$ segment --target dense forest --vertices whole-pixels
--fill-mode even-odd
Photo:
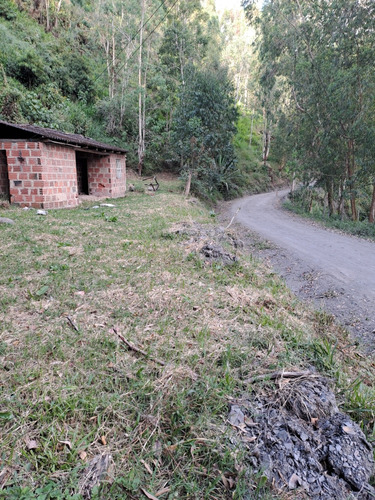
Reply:
[[[306,211],[323,213],[332,218],[375,221],[375,100],[374,60],[375,56],[374,3],[370,0],[266,0],[259,11],[259,1],[244,0],[241,8],[217,12],[214,0],[3,0],[0,4],[0,26],[3,49],[0,54],[0,118],[13,122],[26,122],[86,135],[128,149],[128,166],[142,175],[162,170],[179,174],[193,192],[208,200],[238,196],[245,191],[254,192],[270,189],[280,176],[294,183],[293,201]]]
[[[371,223],[375,220],[375,85],[374,73],[375,55],[375,3],[371,0],[269,0],[265,2],[261,14],[257,11],[255,1],[245,0],[244,4],[248,19],[257,27],[260,37],[259,49],[261,97],[263,106],[266,157],[272,141],[274,160],[288,169],[304,185],[293,196],[306,210],[325,210],[329,217],[350,218],[354,221],[368,218]]]
[[[260,161],[261,152],[260,135],[251,131],[252,143],[249,147],[250,126],[254,119],[255,80],[250,71],[256,60],[251,44],[254,31],[246,24],[244,10],[216,13],[214,1],[185,0],[125,0],[3,0],[0,5],[0,27],[3,46],[0,56],[0,118],[12,122],[25,122],[85,135],[129,149],[128,165],[140,174],[163,170],[175,172],[191,183],[192,191],[211,200],[238,195],[252,182],[254,190],[265,189],[270,180]]]

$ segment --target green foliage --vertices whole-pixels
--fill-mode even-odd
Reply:
[[[375,240],[375,225],[366,220],[356,221],[352,221],[347,218],[345,219],[338,215],[329,216],[327,207],[324,207],[322,194],[311,189],[305,191],[299,190],[288,200],[284,204],[285,208],[304,217],[308,217],[328,227],[336,229],[357,236]],[[364,209],[363,214],[367,214]]]
[[[95,98],[95,91],[94,80],[88,60],[87,56],[68,53],[63,55],[60,68],[58,68],[57,75],[62,93],[66,96],[74,100],[78,100],[81,102],[91,104]]]
[[[17,486],[7,489],[6,493],[4,497],[0,491],[0,499],[15,500],[82,500],[82,495],[78,494],[72,495],[68,488],[64,492],[60,489],[58,484],[54,483],[53,481],[49,481],[45,485],[37,487],[34,492],[30,487],[23,487]]]
[[[372,185],[375,173],[373,159],[375,139],[374,106],[375,87],[373,78],[375,53],[374,34],[372,23],[375,8],[373,2],[366,0],[362,2],[338,0],[319,2],[302,1],[297,3],[290,0],[283,2],[274,0],[266,3],[258,19],[262,35],[260,54],[262,66],[261,81],[267,118],[272,126],[274,146],[273,151],[278,151],[275,159],[281,164],[285,164],[305,182],[314,181],[328,193],[330,216],[337,210],[340,216],[350,213],[353,220],[358,220],[357,201],[362,192]],[[249,14],[249,18],[254,19],[253,2],[245,1]],[[343,198],[350,199],[350,204],[343,215]]]
[[[240,176],[240,180],[239,184],[242,190],[251,193],[258,193],[268,191],[271,187],[270,178],[267,170],[261,160],[261,136],[260,132],[262,125],[261,117],[256,114],[242,113],[237,122],[237,132],[234,139],[234,148],[237,160],[237,166]],[[250,143],[250,134],[251,136],[251,146]]]
[[[186,76],[186,83],[181,90],[179,104],[176,110],[173,133],[177,156],[182,167],[182,176],[192,172],[192,188],[195,193],[214,200],[218,196],[228,197],[239,189],[234,180],[237,172],[232,141],[236,129],[235,125],[238,115],[233,96],[233,90],[224,70],[214,73],[210,71],[201,71],[191,68]]]
[[[17,14],[18,12],[15,3],[10,0],[3,0],[0,4],[0,17],[2,17],[8,21],[12,21],[17,18]]]
[[[56,38],[46,33],[40,25],[8,2],[0,13],[4,15],[0,20],[0,35],[4,41],[4,50],[0,55],[0,76],[4,84],[0,93],[0,115],[3,119],[13,122],[28,122],[53,128],[57,128],[71,132],[86,133],[90,128],[90,122],[94,117],[86,105],[94,102],[96,90],[88,57],[82,53],[78,54],[65,46],[65,36]]]
[[[11,88],[3,87],[3,89],[0,93],[0,117],[5,120],[12,122],[23,122],[23,116],[21,110],[21,102],[23,98],[22,92],[16,88]]]
[[[249,157],[241,140],[235,140],[241,163],[238,168],[233,143],[238,115],[234,93],[229,77],[235,78],[235,64],[230,64],[230,74],[220,61],[224,37],[218,18],[211,7],[204,8],[199,0],[179,2],[178,10],[165,8],[156,11],[153,21],[145,25],[141,68],[135,46],[139,39],[140,3],[130,0],[126,2],[107,0],[97,3],[90,0],[81,0],[60,3],[53,0],[47,4],[25,0],[4,0],[0,7],[0,35],[4,43],[0,56],[0,80],[3,84],[0,91],[0,117],[11,122],[27,122],[89,136],[128,149],[128,166],[136,169],[139,159],[139,95],[142,94],[145,144],[144,169],[145,174],[167,169],[180,173],[183,178],[193,169],[192,191],[211,200],[236,196],[244,190],[255,174],[256,190],[262,189],[265,184],[255,159],[259,145],[254,135],[254,148]],[[235,39],[230,52],[222,56],[233,59],[246,28],[243,16],[237,21],[226,20],[225,35]],[[147,1],[146,18],[160,5],[155,0]],[[239,91],[243,97],[250,89],[242,83]],[[245,73],[250,70],[252,58],[247,56]],[[249,80],[243,72],[241,82]],[[241,53],[248,52],[248,43]],[[241,34],[235,37],[239,25]],[[139,74],[143,83],[139,87]]]
[[[35,51],[30,50],[22,53],[15,59],[9,60],[7,68],[9,75],[15,78],[25,86],[30,89],[46,81],[46,76],[42,59],[37,54]]]

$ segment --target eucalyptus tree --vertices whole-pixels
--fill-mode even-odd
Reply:
[[[220,19],[220,23],[223,46],[221,57],[228,67],[229,75],[233,82],[235,89],[235,94],[236,102],[245,110],[249,110],[254,108],[255,104],[256,91],[258,86],[256,81],[257,69],[257,57],[256,50],[254,46],[256,35],[255,30],[246,23],[246,19],[243,9],[236,10],[225,10]]]
[[[131,162],[137,162],[138,174],[142,174],[146,153],[148,137],[147,125],[149,112],[153,111],[153,104],[149,103],[148,92],[149,88],[148,79],[158,61],[158,50],[162,34],[161,22],[170,2],[161,3],[154,0],[126,0],[99,0],[95,7],[94,16],[94,22],[104,53],[108,85],[108,93],[97,106],[102,118],[106,121],[108,134],[117,136],[120,140],[125,141],[130,150],[129,158]]]
[[[364,145],[374,142],[373,128],[362,125],[372,122],[374,95],[374,22],[375,6],[371,0],[298,0],[267,0],[258,20],[262,35],[262,43],[260,51],[263,68],[263,87],[268,90],[277,82],[284,81],[285,119],[280,125],[291,140],[288,156],[296,155],[303,162],[305,173],[326,187],[331,215],[334,210],[334,198],[336,198],[338,211],[342,211],[344,197],[349,196],[352,219],[358,219],[357,193],[362,184],[370,181],[368,175],[371,169],[367,164],[366,170],[362,169]],[[245,5],[249,18],[254,19],[254,2],[245,1]]]
[[[181,0],[171,12],[168,18],[168,22],[165,28],[161,45],[159,50],[159,54],[164,71],[177,83],[184,85],[185,81],[185,73],[187,65],[196,64],[205,57],[208,38],[204,25],[208,18],[207,14],[203,9],[200,0]]]

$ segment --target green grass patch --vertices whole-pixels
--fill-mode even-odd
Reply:
[[[161,498],[218,499],[243,498],[248,491],[267,499],[263,476],[248,476],[240,466],[243,452],[231,444],[231,430],[226,422],[229,400],[253,388],[243,381],[260,371],[316,365],[322,372],[336,378],[340,402],[372,437],[375,411],[373,381],[374,367],[370,360],[362,357],[332,321],[307,310],[299,304],[278,278],[248,255],[237,252],[238,262],[234,266],[208,265],[189,246],[189,238],[166,236],[173,224],[194,220],[202,224],[215,224],[208,210],[198,202],[191,203],[179,194],[177,184],[165,182],[155,195],[135,192],[112,202],[116,207],[94,209],[90,203],[73,210],[50,210],[46,217],[11,207],[6,213],[17,223],[13,226],[0,225],[0,342],[1,376],[0,432],[2,499],[81,499],[79,479],[89,460],[103,452],[112,454],[113,468],[91,498],[143,498],[143,490]],[[145,355],[129,349],[114,333],[114,328]],[[233,488],[227,490],[222,475],[234,478]]]

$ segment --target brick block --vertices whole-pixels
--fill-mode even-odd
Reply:
[[[8,158],[18,158],[19,154],[19,150],[17,148],[13,149],[12,147],[12,150],[7,151],[7,154]]]

